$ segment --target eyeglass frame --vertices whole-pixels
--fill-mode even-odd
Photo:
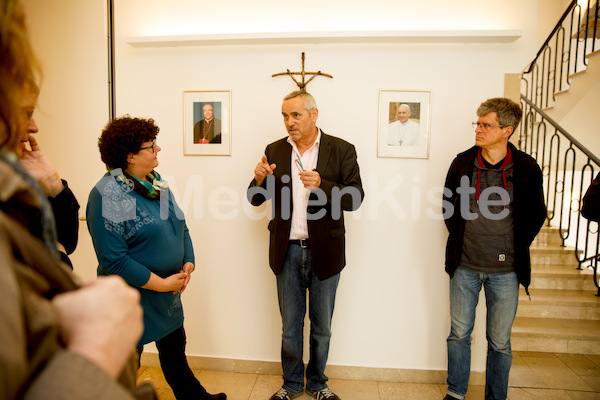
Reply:
[[[148,149],[152,149],[152,152],[155,153],[156,151],[156,140],[153,140],[153,144],[151,146],[141,147],[138,151],[138,152],[142,150]]]
[[[474,129],[477,129],[477,127],[481,127],[482,129],[486,131],[490,128],[493,127],[497,127],[504,128],[510,126],[508,125],[495,125],[483,123],[476,122],[472,122],[472,125]]]

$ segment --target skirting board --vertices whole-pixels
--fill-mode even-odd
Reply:
[[[345,366],[327,365],[325,373],[328,377],[334,379],[362,380],[371,381],[414,383],[439,384],[446,384],[447,371],[431,370],[401,369]],[[191,369],[267,375],[282,375],[281,363],[277,362],[244,360],[202,357],[196,356],[188,356],[187,358]],[[160,367],[158,354],[145,351],[142,355],[141,365],[151,367]],[[473,385],[485,385],[485,372],[476,372],[472,371],[469,382]]]

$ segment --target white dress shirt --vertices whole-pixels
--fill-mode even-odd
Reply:
[[[321,131],[319,130],[317,138],[311,147],[305,151],[301,157],[295,142],[289,136],[287,140],[292,145],[291,163],[292,199],[293,206],[291,223],[291,227],[289,239],[292,240],[308,238],[307,209],[309,197],[311,191],[305,188],[300,178],[300,168],[297,162],[298,156],[305,171],[311,171],[316,169],[318,159],[319,147],[321,136]]]

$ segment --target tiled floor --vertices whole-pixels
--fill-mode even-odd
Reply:
[[[583,400],[600,399],[600,356],[547,353],[515,352],[510,377],[508,398],[513,400],[552,399]],[[446,384],[425,384],[331,379],[328,383],[330,388],[344,400],[400,400],[423,399],[442,400],[446,391]],[[195,374],[210,393],[226,392],[229,400],[268,400],[272,394],[280,388],[282,381],[281,376],[194,370]],[[161,400],[173,400],[174,396],[164,379],[160,368],[142,367],[138,375],[138,381],[151,380],[156,387]],[[467,395],[467,400],[484,398],[484,386],[470,386]],[[297,400],[308,400],[312,398],[305,394]]]

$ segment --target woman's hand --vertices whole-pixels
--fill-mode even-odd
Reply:
[[[170,291],[174,293],[183,289],[181,288],[184,287],[184,283],[186,279],[186,274],[182,271],[174,274],[163,279],[163,289],[162,291],[166,292]]]
[[[193,263],[189,262],[188,262],[184,264],[182,268],[182,272],[185,273],[186,277],[184,281],[183,285],[180,291],[180,294],[182,294],[186,288],[191,278],[191,273],[194,271],[195,267]]]
[[[175,293],[181,289],[185,281],[186,275],[183,271],[178,272],[165,278],[162,278],[155,274],[156,273],[151,272],[150,278],[146,284],[142,286],[142,288],[159,292],[171,292]]]
[[[42,151],[36,139],[31,135],[29,135],[29,143],[32,150],[28,150],[24,142],[21,143],[23,150],[20,157],[20,161],[29,173],[40,185],[48,197],[55,197],[64,189],[62,181],[55,166],[48,160]]]

